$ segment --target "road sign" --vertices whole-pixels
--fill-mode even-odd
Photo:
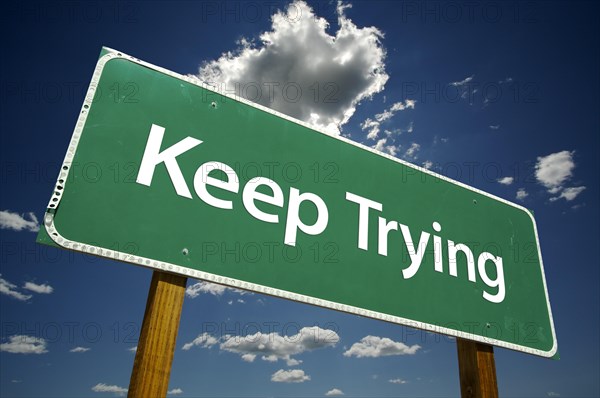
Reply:
[[[520,206],[346,139],[319,131],[302,122],[234,96],[220,93],[193,77],[180,75],[115,51],[104,48],[96,68],[46,214],[39,241],[87,253],[284,298],[548,357],[555,355],[557,347],[535,222],[530,212]]]

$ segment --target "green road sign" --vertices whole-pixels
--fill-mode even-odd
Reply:
[[[79,251],[240,288],[548,357],[555,355],[557,346],[533,214],[524,208],[338,136],[320,132],[299,121],[231,95],[221,94],[192,77],[182,76],[112,50],[104,49],[96,68],[46,214],[39,241]]]

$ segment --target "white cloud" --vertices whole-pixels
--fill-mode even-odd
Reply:
[[[167,394],[168,395],[178,395],[183,393],[183,390],[179,388],[175,388],[173,389],[168,391]]]
[[[421,347],[418,345],[408,346],[403,343],[394,341],[388,338],[384,338],[368,335],[352,345],[348,350],[343,353],[344,356],[349,357],[354,356],[358,358],[369,357],[377,357],[397,355],[414,355]]]
[[[129,351],[133,353],[136,353],[137,351],[137,346],[133,346],[135,347],[131,347],[127,349]]]
[[[536,171],[535,174],[538,182],[546,187],[549,193],[554,194],[558,193],[563,189],[563,185],[572,175],[575,164],[573,161],[574,152],[564,150],[560,152],[537,158],[537,162],[535,167]]]
[[[420,144],[416,143],[413,142],[410,146],[405,153],[405,157],[411,159],[416,159],[417,157],[417,153],[420,149]]]
[[[387,141],[387,138],[383,138],[379,140],[378,140],[376,144],[372,146],[370,146],[376,150],[390,154],[392,156],[396,156],[400,148],[400,146],[388,145],[386,145]]]
[[[12,213],[9,209],[4,211],[0,211],[0,229],[11,229],[17,231],[21,231],[23,230],[33,232],[39,232],[39,222],[37,218],[33,212],[28,212],[27,215],[29,217],[29,221],[25,219],[25,214]]]
[[[287,370],[280,369],[271,376],[271,381],[275,382],[292,383],[301,383],[305,381],[310,380],[310,376],[306,375],[304,371],[299,369]]]
[[[433,166],[433,162],[432,162],[428,160],[427,160],[422,164],[424,168],[430,170]]]
[[[81,353],[86,352],[91,350],[90,348],[84,347],[76,347],[70,350],[69,351],[69,352],[74,353]]]
[[[406,384],[407,382],[407,381],[400,378],[396,378],[398,379],[390,379],[389,382],[393,384]]]
[[[337,15],[339,29],[333,34],[328,33],[329,24],[324,18],[318,17],[304,1],[296,0],[288,6],[287,11],[279,11],[273,15],[271,31],[261,33],[258,46],[247,40],[240,41],[240,46],[236,51],[224,53],[219,59],[205,64],[200,68],[199,77],[206,82],[214,83],[243,97],[337,134],[341,125],[345,124],[354,113],[359,102],[381,92],[388,79],[385,69],[385,51],[380,42],[382,34],[376,27],[358,28],[343,12],[349,5],[338,4]]]
[[[7,295],[21,301],[25,301],[29,300],[33,296],[24,294],[16,290],[17,286],[2,278],[0,273],[0,293]]]
[[[187,287],[185,292],[186,296],[191,297],[189,298],[194,298],[198,297],[201,293],[209,294],[217,296],[221,296],[227,288],[224,286],[207,282],[199,282]]]
[[[201,334],[192,341],[183,345],[182,350],[189,350],[195,346],[199,346],[205,348],[209,348],[213,346],[218,343],[218,339],[205,332]]]
[[[550,198],[550,201],[555,201],[560,199],[563,198],[567,201],[571,201],[575,199],[578,195],[586,189],[585,185],[579,187],[574,187],[564,188],[563,190],[559,196]]]
[[[519,188],[516,194],[516,199],[519,200],[523,201],[525,198],[529,196],[529,195],[524,188]]]
[[[381,113],[375,115],[375,120],[368,118],[360,125],[363,131],[368,131],[367,139],[376,139],[380,131],[381,123],[393,117],[396,112],[408,109],[414,109],[416,101],[414,100],[408,99],[403,102],[400,101],[394,104],[389,108]],[[411,122],[405,131],[411,133],[413,132],[413,122]],[[386,129],[386,133],[389,137],[394,132]],[[400,133],[404,130],[394,130]]]
[[[560,394],[556,392],[551,391],[547,393],[547,396],[550,397],[558,397],[562,396]]]
[[[468,83],[472,81],[475,75],[472,75],[460,81],[451,82],[450,85],[452,86],[459,87],[463,86]]]
[[[361,128],[363,131],[368,130],[367,139],[376,139],[379,133],[380,129],[380,123],[376,121],[369,118],[368,118],[361,124]]]
[[[345,395],[342,390],[335,388],[333,388],[333,389],[325,393],[325,396],[341,396]]]
[[[32,282],[26,282],[23,287],[23,288],[34,292],[40,294],[49,294],[53,292],[54,290],[50,285],[44,284],[39,285]]]
[[[286,361],[288,366],[296,366],[302,362],[291,357],[292,356],[317,349],[335,346],[340,339],[335,331],[315,327],[303,327],[296,335],[288,336],[282,336],[275,332],[267,334],[259,333],[243,336],[224,335],[218,339],[204,332],[193,341],[185,344],[182,349],[188,350],[194,346],[199,346],[203,348],[209,348],[220,342],[219,348],[224,351],[231,352],[239,355],[244,362],[252,362],[259,356],[263,361],[274,362],[281,360]]]
[[[6,352],[18,354],[40,354],[47,353],[47,343],[45,339],[41,338],[24,335],[15,335],[9,337],[9,342],[0,344],[0,352]]]
[[[512,177],[507,176],[499,179],[498,180],[499,183],[505,185],[510,185],[514,182],[514,178]]]
[[[506,77],[505,79],[498,82],[500,84],[510,83],[514,80],[513,79],[512,77]]]
[[[493,130],[497,130],[500,129],[500,125],[490,125],[489,128]]]
[[[253,293],[242,290],[232,288],[221,285],[203,281],[194,284],[187,287],[185,292],[186,296],[193,299],[197,297],[201,294],[210,294],[216,296],[222,296],[226,291],[234,292],[241,295],[253,295]]]
[[[106,392],[113,393],[116,395],[124,395],[129,390],[126,388],[121,387],[114,385],[108,385],[104,383],[98,383],[98,384],[92,387],[92,391],[97,392]]]

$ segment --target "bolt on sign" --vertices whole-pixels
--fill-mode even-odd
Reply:
[[[302,122],[235,96],[217,91],[193,77],[180,75],[105,47],[99,59],[44,218],[44,226],[38,238],[40,242],[230,286],[547,357],[556,355],[557,345],[534,218],[525,208],[346,139],[319,131]]]

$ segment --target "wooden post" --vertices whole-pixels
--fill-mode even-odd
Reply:
[[[130,381],[128,393],[128,398],[166,397],[168,389],[171,366],[174,354],[177,335],[186,285],[188,278],[154,270],[148,296],[144,317]]]
[[[461,394],[461,398],[498,398],[498,391],[494,355],[492,346],[463,339],[457,338],[457,345]]]

